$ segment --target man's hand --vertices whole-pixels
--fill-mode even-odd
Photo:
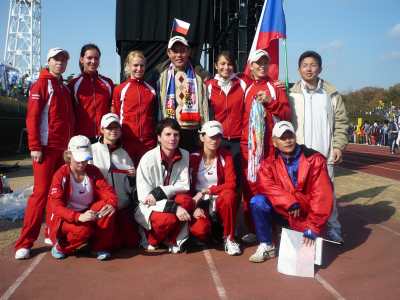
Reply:
[[[315,240],[317,237],[317,235],[310,229],[308,229],[304,231],[303,236],[303,242],[305,246],[310,247],[314,246],[315,244]]]
[[[31,151],[31,157],[33,161],[37,163],[41,163],[43,159],[43,152],[41,151]]]
[[[310,247],[314,246],[315,242],[315,240],[309,238],[303,237],[303,244],[308,247]]]
[[[96,218],[96,212],[91,210],[87,210],[87,211],[79,215],[78,221],[83,223],[85,222],[94,221]]]
[[[201,192],[197,192],[195,196],[192,198],[195,202],[197,204],[203,197],[203,193]]]
[[[202,218],[206,218],[206,216],[204,210],[201,208],[196,208],[193,214],[193,217],[196,219]]]
[[[144,204],[149,205],[147,206],[152,206],[156,205],[156,200],[152,194],[148,194],[144,199]]]
[[[106,216],[110,216],[115,212],[115,208],[111,205],[110,204],[106,204],[106,205],[102,207],[102,208],[97,214],[97,218],[101,218]]]
[[[191,219],[190,215],[183,207],[179,206],[178,205],[176,215],[179,221],[190,221]]]
[[[337,164],[341,163],[342,161],[342,151],[339,149],[338,148],[334,148],[333,151],[333,155],[334,163]]]

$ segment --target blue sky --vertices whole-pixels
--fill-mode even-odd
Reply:
[[[297,68],[297,58],[303,51],[311,49],[320,52],[323,58],[323,68],[322,77],[335,84],[341,92],[346,92],[367,86],[388,87],[400,82],[400,0],[332,0],[328,1],[314,0],[284,0],[284,7],[287,21],[289,80],[294,81],[298,79]],[[100,72],[119,82],[119,59],[115,49],[115,0],[42,0],[42,62],[45,63],[45,58],[48,48],[58,46],[66,48],[72,55],[66,74],[78,73],[78,60],[80,48],[84,43],[91,42],[98,44],[102,51],[101,66]],[[8,15],[8,0],[0,0],[0,61],[4,56],[5,39]]]

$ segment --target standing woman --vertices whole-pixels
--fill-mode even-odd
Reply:
[[[210,107],[215,119],[221,123],[223,128],[223,136],[221,142],[221,146],[229,150],[233,157],[237,180],[239,182],[241,171],[240,142],[242,131],[242,117],[244,109],[244,98],[246,87],[246,82],[237,77],[235,73],[236,69],[234,58],[232,54],[227,51],[223,51],[218,56],[215,65],[217,72],[214,78],[207,81],[206,83],[208,91]]]
[[[100,123],[102,116],[110,111],[111,105],[112,93],[114,86],[112,80],[98,73],[101,53],[97,45],[93,44],[86,44],[81,49],[79,63],[81,74],[72,80],[68,85],[73,95],[75,104],[76,123],[75,134],[87,136],[93,144],[100,135]]]
[[[142,51],[131,51],[127,56],[125,62],[125,74],[128,79],[124,82],[115,88],[112,104],[112,111],[120,117],[122,128],[122,141],[123,147],[131,157],[134,163],[135,167],[137,167],[140,159],[145,153],[156,146],[155,124],[156,122],[156,92],[148,83],[143,80],[145,71],[146,60]]]
[[[60,48],[53,48],[48,51],[47,58],[48,66],[40,72],[39,79],[32,85],[29,96],[26,123],[28,135],[28,144],[32,158],[34,182],[33,194],[29,198],[25,212],[24,221],[20,236],[15,245],[15,259],[25,259],[30,257],[30,250],[39,234],[47,201],[48,192],[54,172],[63,164],[63,153],[73,132],[74,117],[72,99],[69,89],[64,85],[62,75],[65,71],[69,57],[68,51]]]

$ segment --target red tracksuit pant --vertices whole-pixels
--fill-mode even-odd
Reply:
[[[53,175],[58,168],[64,163],[63,156],[63,150],[43,148],[43,160],[41,163],[33,162],[33,171],[34,181],[33,194],[29,197],[25,211],[24,221],[20,236],[15,245],[15,250],[22,248],[31,248],[38,237],[43,220],[44,212],[47,202],[48,193],[51,183]]]
[[[58,245],[57,246],[58,250],[66,254],[70,254],[90,241],[91,250],[95,252],[100,251],[109,251],[114,248],[115,242],[114,238],[115,228],[115,222],[116,212],[113,215],[104,217],[95,221],[85,222],[76,224],[62,221],[61,226],[58,231],[57,236]],[[94,211],[99,211],[105,204],[101,201],[95,203],[89,208]]]
[[[175,214],[162,212],[155,212],[153,211],[150,216],[151,230],[147,234],[148,243],[151,245],[156,246],[163,242],[170,244],[176,244],[176,239],[181,229],[181,223],[178,219]],[[178,194],[175,198],[175,202],[179,205],[187,210],[191,214],[194,208],[194,204],[191,196],[187,194]]]
[[[236,222],[237,206],[237,202],[236,195],[235,191],[231,190],[222,190],[218,195],[216,202],[216,211],[217,215],[222,222],[224,234],[224,238],[228,238],[233,239],[234,238]],[[210,234],[211,230],[211,222],[208,216],[208,210],[206,213],[207,218],[193,219],[191,223],[190,229],[190,233],[194,236],[200,240],[205,241],[207,240]]]

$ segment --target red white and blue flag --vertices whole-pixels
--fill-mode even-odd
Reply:
[[[178,32],[179,33],[183,35],[187,35],[188,31],[189,31],[190,23],[184,21],[179,19],[174,18],[173,22],[172,31]]]
[[[270,78],[273,80],[277,80],[279,75],[279,38],[286,38],[286,24],[282,0],[265,0],[260,17],[249,55],[253,52],[259,49],[266,50],[270,56],[270,64],[268,73]],[[250,74],[249,69],[247,64],[245,74]]]

